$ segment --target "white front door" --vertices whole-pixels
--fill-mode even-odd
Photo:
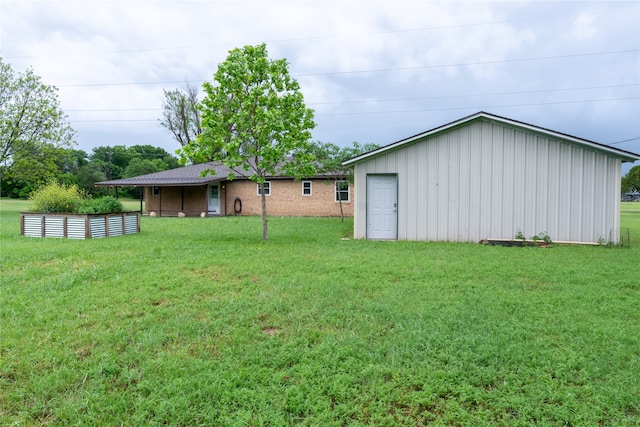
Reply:
[[[210,184],[208,188],[208,214],[221,215],[220,208],[220,187],[219,182],[215,184]]]
[[[368,175],[366,184],[367,192],[367,238],[372,239],[385,239],[392,240],[397,239],[397,177],[394,175]]]

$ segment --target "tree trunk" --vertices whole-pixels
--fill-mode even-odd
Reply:
[[[265,192],[264,183],[260,183],[261,200],[262,216],[262,238],[264,241],[268,240],[267,214],[266,205],[266,196]]]
[[[342,222],[344,222],[344,217],[342,199],[341,191],[342,189],[341,184],[340,182],[336,180],[334,186],[334,191],[336,191],[338,196],[339,202],[341,221]]]

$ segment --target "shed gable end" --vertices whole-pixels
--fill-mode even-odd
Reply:
[[[367,173],[398,173],[398,238],[412,240],[477,241],[488,238],[514,238],[518,231],[529,237],[544,232],[555,240],[586,241],[609,240],[618,231],[620,160],[607,155],[537,133],[487,120],[475,120],[416,140],[376,157],[365,159],[355,165],[356,188],[363,188]],[[356,209],[366,206],[366,200],[360,200],[363,192],[357,192]],[[362,232],[356,213],[355,236]]]

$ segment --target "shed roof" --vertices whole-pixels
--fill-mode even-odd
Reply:
[[[411,144],[426,137],[432,136],[445,131],[480,120],[497,123],[502,125],[543,135],[543,136],[563,141],[567,143],[580,146],[588,150],[602,152],[616,158],[620,159],[624,162],[632,162],[640,160],[640,155],[638,154],[559,132],[503,117],[482,111],[435,128],[390,144],[347,160],[342,164],[347,165],[358,163],[369,158],[376,157],[405,145]]]
[[[100,186],[163,186],[167,187],[184,186],[200,186],[215,182],[227,181],[229,173],[233,171],[230,168],[219,162],[206,162],[208,163],[197,164],[134,177],[107,181],[96,182],[95,185]],[[292,179],[288,175],[278,174],[268,178],[275,179]],[[206,170],[213,170],[216,174],[209,174],[201,177],[201,173]],[[329,178],[334,176],[326,175],[316,175],[315,178]],[[236,179],[248,179],[235,172],[234,172]]]

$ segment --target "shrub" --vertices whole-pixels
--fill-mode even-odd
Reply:
[[[56,182],[50,182],[50,183],[36,190],[31,194],[30,199],[33,203],[33,209],[37,211],[46,212],[74,212],[83,200],[84,196],[78,186],[74,184],[70,185],[60,184]]]
[[[112,196],[106,196],[99,198],[93,199],[89,198],[84,200],[78,207],[76,211],[77,213],[90,214],[113,213],[120,212],[124,210],[121,202],[116,199]]]

